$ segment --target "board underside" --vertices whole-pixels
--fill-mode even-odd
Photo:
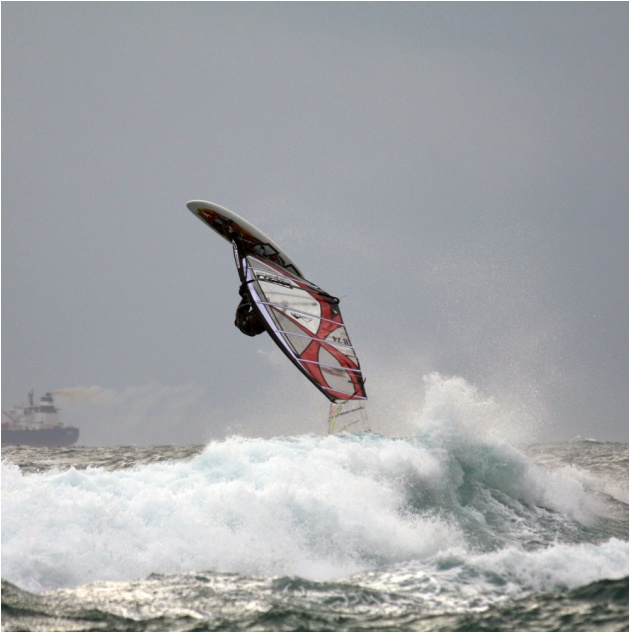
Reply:
[[[295,263],[277,244],[251,223],[229,210],[214,203],[203,201],[189,201],[186,205],[192,213],[225,239],[231,242],[238,241],[246,252],[255,253],[286,269],[299,277],[304,277]]]

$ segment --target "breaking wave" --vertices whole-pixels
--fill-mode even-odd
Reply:
[[[100,468],[54,470],[25,476],[16,466],[3,461],[3,578],[32,591],[72,586],[96,580],[124,580],[162,573],[209,570],[268,576],[290,575],[316,580],[335,579],[397,564],[439,572],[446,583],[450,574],[493,577],[501,569],[518,585],[533,590],[553,583],[575,586],[601,578],[618,577],[627,573],[628,547],[622,539],[627,526],[614,518],[609,499],[588,489],[567,470],[545,471],[510,445],[475,442],[447,431],[441,438],[433,428],[427,435],[394,439],[372,434],[336,437],[305,436],[267,440],[236,437],[207,445],[201,454],[187,461],[136,466],[132,469],[111,471]]]

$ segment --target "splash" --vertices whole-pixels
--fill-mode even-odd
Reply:
[[[479,388],[467,382],[464,378],[455,376],[445,377],[436,372],[423,376],[424,390],[424,401],[412,418],[418,433],[436,433],[443,437],[450,436],[458,441],[490,443],[505,442],[517,445],[523,445],[535,438],[539,429],[539,421],[519,403],[505,399],[500,401],[483,393]]]

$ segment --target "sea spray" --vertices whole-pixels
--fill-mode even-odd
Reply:
[[[444,440],[450,435],[456,442],[467,441],[489,443],[508,443],[514,445],[523,445],[537,438],[538,423],[532,413],[524,410],[522,405],[511,402],[501,401],[483,393],[482,390],[458,376],[445,376],[435,372],[423,376],[423,401],[414,414],[413,419],[417,433],[425,434],[435,432]]]

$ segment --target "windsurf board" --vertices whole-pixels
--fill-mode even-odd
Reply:
[[[270,238],[252,224],[237,214],[215,203],[199,200],[194,200],[187,203],[188,209],[201,220],[225,239],[231,242],[237,241],[247,252],[251,252],[264,257],[303,278],[303,275],[292,259]]]

